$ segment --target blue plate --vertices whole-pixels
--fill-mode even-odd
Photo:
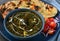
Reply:
[[[59,22],[56,23],[58,24],[56,30],[56,31],[53,35],[45,37],[42,33],[31,39],[27,40],[26,41],[34,41],[32,40],[37,41],[41,41],[39,40],[44,41],[52,41],[50,40],[54,41],[55,40],[57,35],[58,35],[58,33],[60,30],[59,31],[60,27],[60,23]],[[0,19],[0,31],[1,35],[7,39],[7,40],[11,41],[21,41],[19,40],[15,39],[14,37],[10,36],[4,28],[3,24],[3,20],[1,16]],[[60,16],[59,11],[58,13],[54,18],[58,21],[60,20]],[[24,41],[26,40],[20,40],[23,41]]]
[[[0,32],[3,37],[10,41],[55,41],[56,38],[60,30],[60,13],[59,11],[55,17],[53,17],[57,20],[55,21],[59,21],[56,23],[58,24],[56,30],[56,32],[52,35],[45,37],[42,33],[31,39],[27,40],[18,40],[8,34],[6,30],[4,29],[3,22],[4,21],[2,17],[0,15]],[[59,9],[60,9],[60,8],[59,7]]]

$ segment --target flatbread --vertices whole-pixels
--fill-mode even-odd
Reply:
[[[6,8],[5,12],[6,11],[8,10],[10,12],[12,10],[20,8],[26,8],[38,11],[38,12],[44,16],[44,18],[54,17],[57,13],[57,10],[54,6],[50,5],[38,0],[22,0],[18,1],[10,1],[1,6],[2,9]],[[3,10],[2,12],[4,12]],[[3,6],[3,7],[2,8],[2,6]]]

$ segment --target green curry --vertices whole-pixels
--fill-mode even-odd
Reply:
[[[10,32],[15,35],[18,36],[22,37],[26,37],[36,34],[39,30],[40,32],[40,30],[42,27],[42,21],[40,17],[36,14],[32,12],[17,12],[10,17],[8,17],[6,24],[7,28],[9,31]]]

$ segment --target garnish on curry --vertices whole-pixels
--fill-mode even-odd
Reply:
[[[41,29],[43,24],[42,25],[42,21],[40,17],[36,14],[32,12],[16,12],[16,13],[12,15],[12,16],[7,19],[6,25],[8,30],[15,35],[23,37],[27,37],[32,35],[36,33]]]

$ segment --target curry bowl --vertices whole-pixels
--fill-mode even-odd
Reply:
[[[8,14],[4,20],[4,27],[5,29],[12,37],[20,39],[20,38],[24,39],[25,38],[30,38],[35,36],[39,34],[40,34],[44,27],[44,17],[38,12],[34,10],[23,8],[19,9],[17,9],[12,11]]]

